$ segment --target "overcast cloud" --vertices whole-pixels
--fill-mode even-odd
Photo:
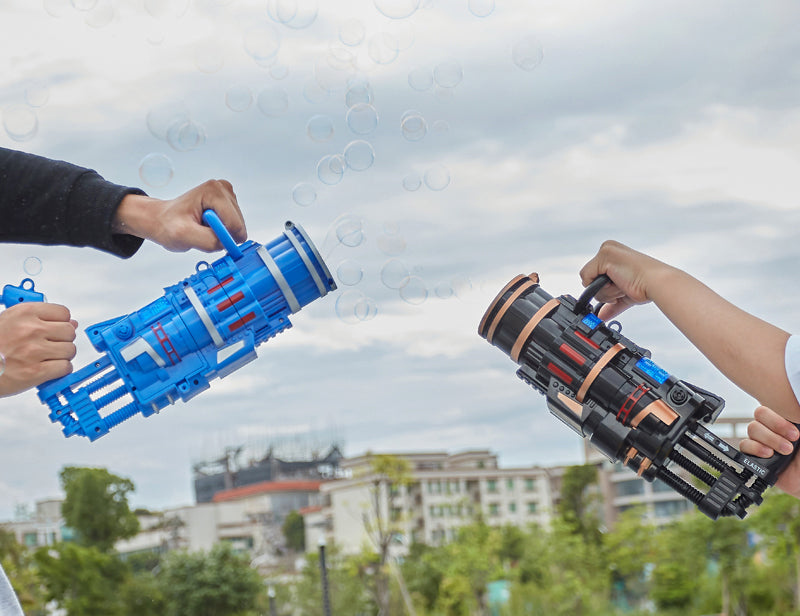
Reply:
[[[295,29],[269,19],[266,0],[43,0],[0,0],[0,120],[14,128],[15,110],[36,114],[38,130],[20,141],[0,126],[0,144],[92,167],[112,182],[143,187],[151,196],[172,197],[211,177],[232,181],[252,239],[264,244],[281,233],[285,219],[304,225],[334,272],[346,258],[361,264],[363,280],[310,305],[293,317],[294,327],[259,348],[260,358],[191,401],[167,408],[156,417],[130,419],[96,442],[62,436],[33,392],[0,401],[0,519],[11,517],[15,506],[59,494],[57,474],[64,465],[101,465],[136,482],[135,505],[157,508],[192,503],[191,464],[233,445],[307,436],[343,440],[346,452],[490,449],[498,453],[504,467],[581,463],[583,445],[547,411],[543,399],[514,376],[514,363],[476,335],[478,321],[495,294],[514,274],[538,271],[551,295],[580,293],[578,270],[606,238],[617,239],[692,272],[734,302],[788,330],[796,330],[800,151],[800,6],[794,2],[497,1],[483,0],[425,0],[407,19],[389,19],[377,9],[398,10],[414,1],[364,0],[322,2],[309,26]],[[43,268],[33,279],[50,301],[66,304],[83,326],[136,310],[194,271],[200,253],[173,254],[151,244],[127,261],[86,249],[8,245],[1,247],[0,282],[19,283],[27,257],[39,257]],[[624,315],[624,331],[669,371],[724,397],[730,417],[750,414],[756,403],[727,382],[650,306]],[[425,302],[411,305],[381,282],[387,228],[405,241],[400,258],[428,289]],[[148,130],[147,114],[178,107],[207,133],[204,145],[180,152]],[[355,138],[371,142],[375,164],[361,172],[348,169],[338,185],[326,185],[315,174],[319,158],[342,151]],[[379,120],[368,135],[355,134],[346,123],[348,77],[368,81]],[[266,117],[255,103],[238,113],[225,104],[231,87],[248,87],[255,96],[267,88],[282,88],[289,107],[278,117]],[[275,29],[281,45],[273,66],[259,66],[243,43],[254,26]],[[337,298],[352,287],[375,301],[376,318],[352,324],[336,315]],[[140,160],[154,152],[170,157],[175,175],[166,186],[149,186],[139,175]],[[443,190],[404,190],[403,179],[438,165],[446,167],[451,180]],[[364,242],[354,248],[336,243],[336,223],[346,214],[364,221]],[[512,46],[536,37],[544,59],[531,71],[513,62]],[[408,81],[438,69],[456,69],[455,86],[414,89]],[[419,142],[403,138],[400,119],[408,109],[421,112],[429,131]],[[325,142],[310,140],[305,126],[316,113],[331,117],[335,134]],[[384,32],[402,47],[394,60],[379,64],[372,58]],[[313,183],[317,200],[303,208],[293,201],[292,190],[300,181]],[[363,42],[348,46],[341,41],[355,19],[364,27]],[[76,367],[97,356],[81,331]],[[300,17],[314,1],[297,0]]]

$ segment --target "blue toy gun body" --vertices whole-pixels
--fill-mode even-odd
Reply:
[[[3,287],[2,295],[0,297],[0,303],[9,308],[16,304],[28,302],[41,302],[46,301],[43,294],[35,291],[33,279],[26,278],[22,280],[19,286],[7,285]]]
[[[213,263],[198,262],[195,273],[176,284],[165,288],[164,295],[135,312],[88,327],[86,331],[100,358],[70,375],[44,383],[38,389],[39,399],[49,407],[51,421],[62,423],[64,436],[80,435],[95,440],[123,421],[138,413],[149,416],[180,399],[186,401],[208,388],[211,379],[224,377],[256,358],[255,347],[291,326],[288,316],[336,288],[333,278],[314,245],[301,227],[287,221],[283,235],[264,246],[250,241],[237,245],[214,212],[208,209],[203,216],[227,250],[227,254]]]

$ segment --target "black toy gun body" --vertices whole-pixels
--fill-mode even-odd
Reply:
[[[520,365],[516,375],[545,395],[550,412],[583,437],[612,461],[620,461],[649,481],[659,479],[693,503],[711,519],[735,515],[744,519],[748,506],[761,504],[763,492],[772,485],[794,455],[775,455],[768,459],[745,455],[703,426],[714,421],[725,404],[721,398],[673,376],[650,360],[650,352],[633,343],[597,317],[588,303],[609,280],[605,275],[592,282],[578,300],[566,295],[554,299],[539,286],[538,275],[517,276],[500,292],[484,314],[478,333]],[[687,475],[708,487],[703,491],[685,479]]]

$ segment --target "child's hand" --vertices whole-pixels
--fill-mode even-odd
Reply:
[[[800,430],[791,422],[765,406],[760,406],[755,410],[754,419],[748,426],[748,437],[740,443],[740,450],[749,455],[764,458],[769,458],[776,452],[783,454],[788,454],[792,452],[794,442],[800,438]],[[800,455],[798,455],[780,475],[775,485],[785,492],[800,499]]]

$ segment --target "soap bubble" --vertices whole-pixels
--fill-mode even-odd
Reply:
[[[315,104],[321,103],[329,97],[329,92],[322,87],[315,78],[309,78],[305,83],[303,89],[304,98],[310,103]]]
[[[366,29],[363,23],[358,19],[353,18],[342,22],[339,27],[339,40],[344,44],[350,46],[355,46],[360,44],[365,38]]]
[[[449,184],[451,179],[449,170],[444,164],[436,164],[426,170],[424,177],[424,181],[427,187],[435,191],[440,191],[445,189]]]
[[[249,28],[244,32],[243,37],[244,46],[247,53],[256,61],[262,61],[275,58],[280,48],[281,42],[280,35],[277,29],[271,24],[257,24]]]
[[[409,72],[408,77],[408,82],[410,87],[415,90],[422,92],[426,91],[432,87],[434,82],[434,77],[432,71],[426,67],[419,67]]]
[[[27,83],[25,89],[25,100],[26,104],[32,107],[41,107],[45,105],[49,99],[49,88],[46,82],[35,80]]]
[[[358,104],[372,104],[374,96],[370,82],[364,77],[358,76],[349,79],[345,99],[346,107],[351,108]]]
[[[459,84],[463,78],[463,70],[461,64],[455,60],[447,60],[437,65],[434,69],[433,73],[434,81],[440,86],[444,88],[453,88]]]
[[[86,15],[85,22],[87,25],[93,28],[101,28],[107,26],[113,21],[115,14],[115,10],[114,5],[111,0],[102,0],[101,3],[96,6]]]
[[[408,282],[410,275],[408,267],[398,259],[394,258],[387,261],[383,266],[380,273],[381,280],[384,285],[391,289],[400,289]]]
[[[347,167],[355,171],[362,171],[367,169],[372,166],[375,158],[374,150],[369,142],[362,140],[355,140],[346,146],[344,153],[344,157]]]
[[[374,301],[356,289],[350,289],[340,294],[336,301],[335,310],[338,317],[344,322],[350,324],[355,324],[370,320],[376,316],[377,312],[377,307]]]
[[[473,289],[473,284],[469,277],[462,275],[458,275],[452,279],[451,283],[456,297],[463,300]]]
[[[419,7],[420,0],[374,0],[374,5],[378,11],[387,17],[394,19],[402,19],[410,16],[416,12]]]
[[[438,298],[443,299],[447,299],[453,296],[454,291],[450,284],[442,282],[438,284],[435,288],[435,293]]]
[[[348,286],[352,286],[357,284],[363,279],[363,269],[359,263],[351,259],[346,259],[339,264],[337,268],[337,276],[341,283]]]
[[[308,121],[306,127],[307,135],[313,140],[319,142],[323,142],[331,139],[334,134],[334,127],[332,118],[329,115],[318,114],[311,117]]]
[[[150,153],[143,158],[139,166],[139,176],[145,183],[153,187],[162,187],[167,185],[173,177],[174,173],[172,162],[166,155],[159,153]]]
[[[381,32],[371,37],[368,44],[368,53],[370,58],[377,64],[388,64],[394,61],[399,56],[399,47],[398,42],[395,37],[385,32]]]
[[[159,105],[150,110],[146,117],[146,121],[148,129],[155,138],[162,140],[166,140],[170,127],[178,123],[186,122],[190,120],[190,115],[188,110],[182,102],[167,102]]]
[[[206,133],[203,127],[190,120],[182,122],[177,122],[168,128],[167,137],[167,143],[175,150],[181,152],[191,151],[205,144],[206,140]]]
[[[410,276],[405,284],[401,287],[399,292],[402,299],[408,303],[414,305],[418,305],[424,303],[428,296],[428,290],[423,280],[416,276]]]
[[[364,222],[360,217],[353,215],[345,215],[336,223],[336,236],[340,243],[349,247],[355,247],[360,245],[365,239],[364,232]]]
[[[376,109],[371,104],[365,103],[358,103],[350,107],[346,115],[346,122],[351,131],[357,134],[362,135],[370,134],[376,129],[378,122],[378,115]]]
[[[483,18],[488,16],[495,10],[495,0],[468,0],[468,7],[471,13],[477,17]]]
[[[250,108],[253,100],[253,95],[251,89],[245,85],[234,85],[227,89],[225,97],[225,101],[228,108],[235,112],[242,112]]]
[[[270,75],[273,79],[277,80],[281,80],[286,78],[289,73],[289,69],[288,65],[281,63],[276,63],[270,67]]]
[[[403,188],[409,192],[413,192],[417,190],[421,187],[422,181],[421,177],[416,172],[411,172],[404,177],[402,181]]]
[[[345,168],[345,162],[343,157],[338,154],[333,155],[327,155],[321,158],[317,165],[317,177],[324,183],[330,185],[338,184],[342,180]]]
[[[71,4],[69,0],[44,0],[43,5],[46,12],[53,17],[63,17],[67,12],[71,10]]]
[[[36,112],[27,105],[19,104],[13,104],[4,108],[2,112],[3,125],[6,132],[12,140],[20,142],[28,141],[34,138],[38,131],[38,118]]]
[[[34,276],[38,275],[42,270],[42,263],[41,259],[35,256],[30,256],[32,257],[28,257],[24,260],[23,267],[24,271],[27,275]]]
[[[308,182],[302,182],[295,185],[292,192],[293,199],[296,204],[305,207],[312,205],[315,201],[317,196],[316,190],[312,184]]]
[[[390,234],[386,233],[378,237],[377,242],[378,248],[385,254],[391,256],[396,256],[402,254],[405,250],[406,246],[406,242],[404,238],[397,234]]]
[[[273,20],[293,29],[302,29],[311,25],[316,19],[318,12],[318,0],[269,0],[267,6],[268,14]]]
[[[257,105],[259,109],[265,116],[272,117],[276,117],[282,115],[287,111],[289,106],[288,95],[284,89],[277,87],[267,87],[258,94],[257,99]]]
[[[543,50],[541,42],[535,35],[529,34],[516,40],[512,46],[512,59],[515,65],[526,71],[532,71],[540,65],[543,59]]]
[[[427,133],[427,121],[417,112],[411,111],[405,113],[401,119],[401,132],[404,138],[409,141],[418,141],[424,138]]]

